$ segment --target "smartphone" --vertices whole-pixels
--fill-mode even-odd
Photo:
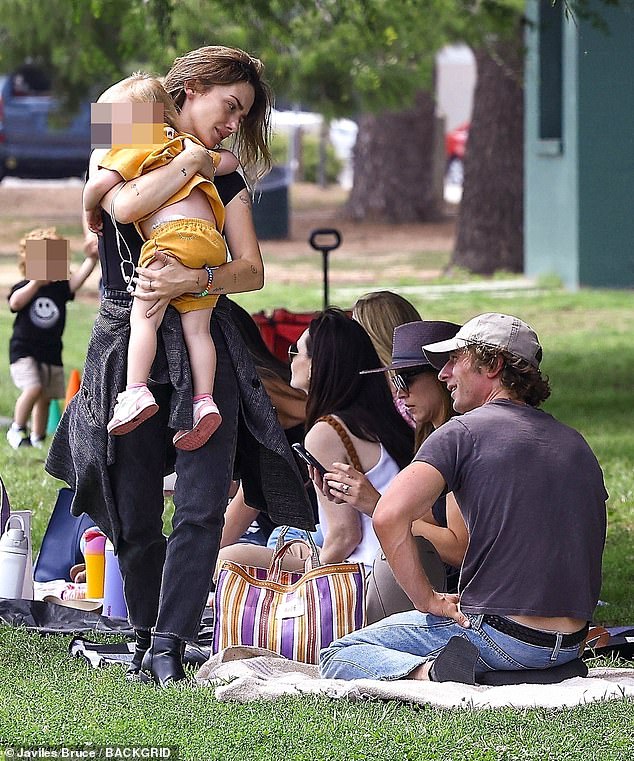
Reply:
[[[299,443],[292,444],[292,448],[297,455],[306,463],[316,469],[320,474],[323,477],[327,471],[325,467],[307,450]]]

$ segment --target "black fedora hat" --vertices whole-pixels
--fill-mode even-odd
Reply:
[[[454,337],[461,326],[450,322],[442,321],[423,320],[403,324],[394,328],[391,365],[363,371],[359,374],[375,373],[412,367],[425,366],[432,366],[423,352],[422,347],[427,344],[447,340]]]

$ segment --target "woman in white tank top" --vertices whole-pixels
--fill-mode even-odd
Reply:
[[[291,385],[307,392],[305,447],[329,470],[334,462],[350,463],[364,473],[374,489],[380,493],[388,486],[392,479],[411,459],[413,448],[413,432],[395,408],[389,389],[382,376],[359,374],[376,366],[379,360],[370,338],[362,327],[339,309],[328,309],[311,323],[290,351],[292,376]],[[371,515],[366,515],[349,505],[333,502],[326,494],[318,494],[320,522],[325,539],[319,557],[324,564],[348,560],[362,563],[370,570],[379,545],[372,526]]]
[[[289,351],[292,372],[291,386],[307,393],[305,447],[329,470],[336,461],[356,466],[364,474],[374,493],[382,493],[397,473],[411,461],[415,434],[396,409],[388,386],[381,375],[359,375],[361,371],[376,367],[380,361],[369,337],[362,327],[339,309],[328,309],[314,320]],[[319,557],[322,563],[361,562],[369,573],[380,545],[372,527],[371,512],[366,515],[348,504],[337,504],[318,492],[320,522],[324,538]],[[220,550],[219,558],[259,567],[268,567],[272,554],[272,549],[241,543]],[[304,560],[288,554],[284,558],[283,567],[288,570],[303,570]]]

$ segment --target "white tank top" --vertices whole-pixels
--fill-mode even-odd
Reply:
[[[368,573],[371,569],[374,559],[380,545],[372,526],[372,520],[370,516],[358,513],[361,520],[362,538],[360,542],[346,560],[352,562],[358,562],[364,564]],[[376,490],[381,494],[385,491],[395,476],[399,473],[400,468],[381,443],[380,448],[380,457],[377,464],[364,474]],[[325,535],[326,527],[326,520],[320,505],[319,510],[320,522]]]

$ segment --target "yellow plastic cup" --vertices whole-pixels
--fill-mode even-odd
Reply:
[[[83,539],[85,543],[84,554],[86,566],[86,597],[90,599],[98,599],[103,598],[104,594],[105,564],[105,552],[106,536],[98,529],[96,527],[85,530]]]

